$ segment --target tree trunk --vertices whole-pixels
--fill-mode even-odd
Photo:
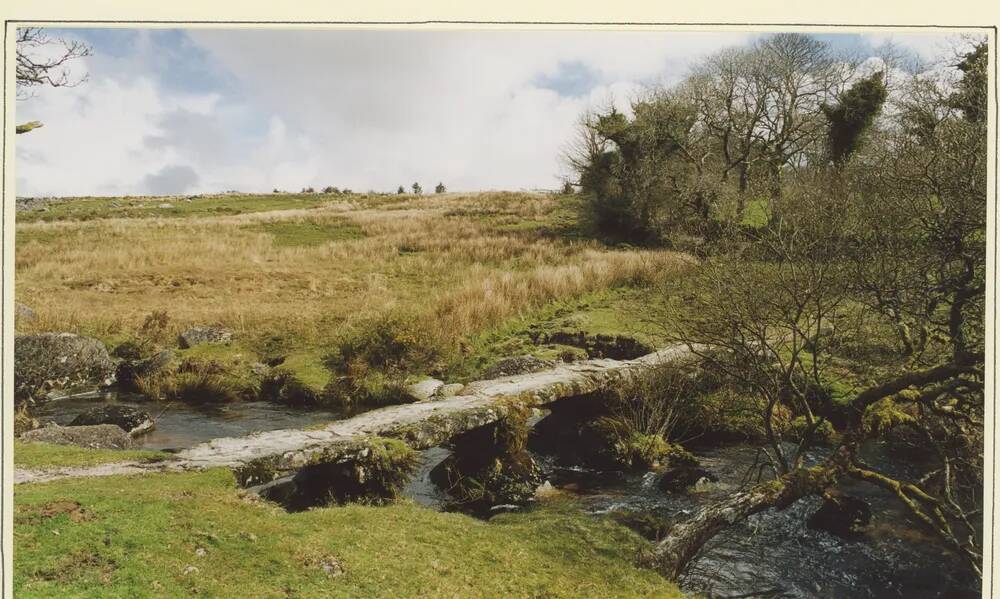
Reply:
[[[723,529],[752,515],[772,507],[782,509],[807,495],[821,495],[838,482],[850,463],[850,450],[846,446],[841,448],[821,465],[811,468],[799,468],[775,480],[759,484],[699,510],[694,516],[672,527],[665,538],[654,548],[653,559],[657,568],[669,579],[676,580],[705,544]]]

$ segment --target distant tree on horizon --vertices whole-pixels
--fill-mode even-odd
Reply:
[[[406,193],[405,189],[401,184],[398,188],[397,193],[399,195],[403,195]]]
[[[422,193],[422,188],[418,182],[414,182],[412,185],[412,190],[415,195],[421,195]]]
[[[435,193],[439,194],[444,193],[446,192],[446,188],[443,182],[439,182],[435,188]]]

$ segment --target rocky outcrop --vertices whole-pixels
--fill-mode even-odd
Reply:
[[[21,437],[21,441],[32,442],[42,442],[61,445],[74,445],[94,449],[127,449],[132,447],[132,438],[121,427],[111,424],[100,424],[87,426],[71,426],[67,427],[52,425],[26,432]]]
[[[115,367],[104,344],[99,340],[68,333],[43,333],[15,337],[15,395],[16,399],[41,398],[47,391],[87,386],[94,387],[109,385],[115,381]]]
[[[154,422],[148,413],[133,407],[112,404],[93,408],[80,414],[70,422],[70,427],[109,424],[115,425],[125,430],[132,438],[154,429]]]
[[[227,343],[231,341],[233,336],[232,331],[223,327],[213,326],[193,326],[180,334],[178,341],[179,345],[182,349],[190,348],[205,343]]]

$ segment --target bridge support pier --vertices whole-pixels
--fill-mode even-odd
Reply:
[[[523,504],[532,498],[536,488],[542,483],[540,470],[527,449],[527,444],[533,412],[529,407],[510,410],[503,418],[492,424],[465,432],[453,438],[450,444],[453,453],[432,471],[432,479],[457,502],[468,508],[487,510],[496,505]]]

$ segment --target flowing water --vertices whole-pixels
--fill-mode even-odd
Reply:
[[[980,596],[970,571],[941,542],[912,518],[894,496],[865,483],[842,485],[842,491],[870,503],[873,521],[857,539],[849,540],[806,526],[808,518],[823,502],[814,497],[804,499],[781,511],[768,509],[726,529],[709,542],[680,580],[683,589],[712,598],[758,597],[791,598],[902,598],[913,599]],[[692,493],[669,494],[658,489],[656,473],[621,476],[579,470],[567,478],[587,511],[597,514],[625,511],[649,514],[677,522],[699,507],[720,499],[739,488],[753,463],[757,449],[750,446],[733,446],[707,450],[698,455],[703,466],[718,477],[718,482],[697,485]],[[864,453],[867,462],[885,469],[890,465],[877,447],[868,447]]]
[[[843,485],[844,493],[866,500],[872,507],[872,522],[859,537],[850,541],[805,525],[809,517],[823,502],[814,497],[801,500],[783,511],[768,510],[724,530],[708,543],[680,580],[683,589],[710,599],[754,597],[771,598],[859,598],[954,599],[980,596],[976,583],[968,569],[929,532],[916,522],[893,496],[864,483]],[[702,465],[718,477],[718,482],[698,484],[690,493],[672,494],[658,489],[656,472],[630,474],[559,464],[552,456],[535,455],[549,482],[556,488],[573,494],[586,512],[596,515],[641,514],[676,522],[697,509],[739,489],[758,449],[747,444],[696,451]],[[404,493],[421,504],[438,509],[448,509],[447,496],[432,483],[429,473],[449,452],[437,447],[424,453],[424,461]],[[874,446],[865,449],[865,460],[895,476],[906,476],[905,468],[891,462]],[[820,461],[821,455],[814,455],[811,462]]]
[[[856,540],[847,540],[806,526],[807,518],[822,504],[818,498],[805,498],[782,511],[768,510],[727,528],[707,544],[680,581],[682,588],[710,599],[746,597],[789,598],[864,598],[955,599],[979,596],[975,581],[964,565],[906,512],[894,497],[869,485],[858,483],[844,487],[844,491],[871,504],[872,524]],[[756,448],[747,444],[696,451],[702,465],[718,478],[717,482],[697,485],[693,491],[681,494],[665,493],[658,488],[656,472],[632,473],[590,469],[543,454],[535,455],[551,485],[576,496],[584,511],[596,515],[620,513],[644,514],[668,521],[680,521],[685,515],[738,489],[755,461]],[[56,400],[43,404],[38,411],[39,417],[67,425],[77,414],[106,402],[141,408],[156,419],[155,430],[136,439],[138,446],[151,449],[179,449],[221,436],[238,436],[259,431],[310,426],[338,419],[338,412],[286,407],[266,402],[239,402],[215,406],[153,403],[137,395],[109,392]],[[430,471],[450,453],[445,448],[425,450],[422,461],[404,494],[421,504],[436,509],[449,509],[448,498],[431,480]],[[867,447],[864,458],[893,476],[909,478],[906,466],[885,457],[877,447]],[[823,456],[812,455],[814,463]]]
[[[155,428],[150,432],[135,438],[135,445],[140,448],[158,450],[174,450],[186,448],[219,437],[243,436],[255,432],[289,428],[302,428],[329,422],[342,417],[339,412],[306,408],[297,408],[261,401],[237,402],[222,404],[191,405],[178,402],[169,403],[148,400],[142,395],[111,391],[104,391],[48,401],[40,405],[34,414],[41,420],[66,425],[82,412],[101,405],[112,404],[134,407],[147,412],[155,420]]]

